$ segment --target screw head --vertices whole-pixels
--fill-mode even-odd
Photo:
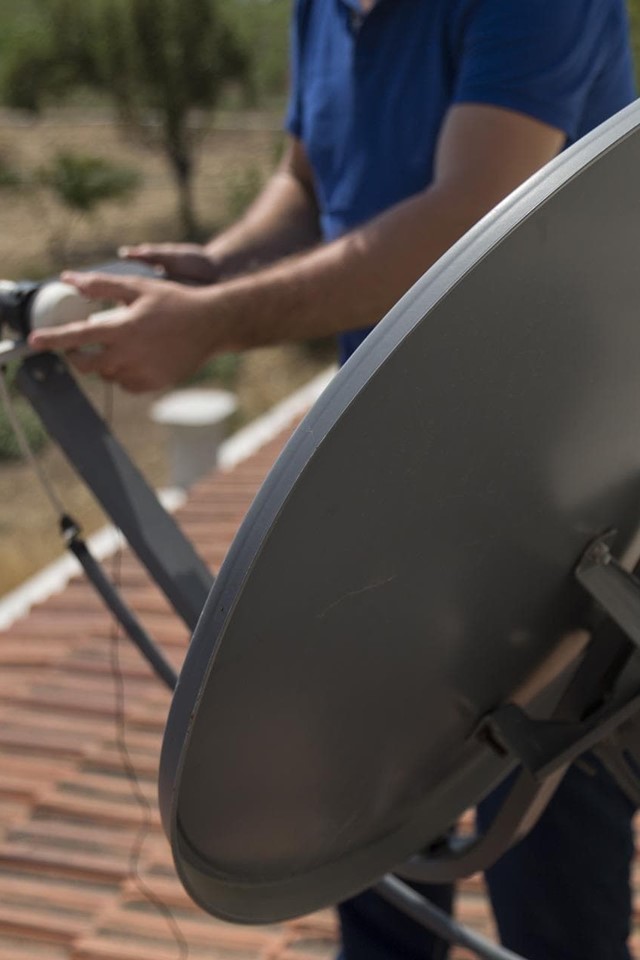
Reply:
[[[611,557],[609,546],[603,541],[599,540],[592,544],[587,553],[587,559],[591,562],[600,565],[606,564],[610,561]]]

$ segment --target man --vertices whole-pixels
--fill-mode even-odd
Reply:
[[[242,221],[204,247],[177,245],[135,248],[124,255],[160,266],[175,280],[195,280],[203,286],[92,275],[64,275],[90,298],[116,300],[123,304],[105,319],[32,334],[34,348],[68,350],[76,365],[136,391],[164,387],[189,374],[213,353],[339,332],[343,359],[347,359],[373,326],[420,275],[487,211],[563,148],[628,103],[634,96],[624,0],[377,0],[297,0],[293,26],[292,92],[287,120],[289,139],[282,165]],[[532,960],[627,960],[632,807],[596,761],[590,758],[572,768],[536,830],[487,874],[492,901],[504,943]],[[368,891],[340,908],[345,960],[441,960],[447,948]],[[452,891],[439,887],[426,890],[439,903],[449,905]],[[486,823],[499,799],[498,793],[480,807],[480,820]],[[100,353],[82,354],[80,347],[98,343]]]

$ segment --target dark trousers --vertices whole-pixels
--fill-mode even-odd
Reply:
[[[630,870],[633,853],[632,820],[635,808],[597,759],[588,754],[570,769],[534,830],[487,872],[486,878],[494,914],[503,945],[529,960],[631,960],[626,941],[629,934],[631,913]],[[448,946],[382,900],[370,890],[339,906],[343,946],[341,960],[446,960]],[[490,823],[507,789],[507,783],[487,798],[477,810],[480,829]],[[451,910],[454,888],[447,886],[414,886],[443,909]]]

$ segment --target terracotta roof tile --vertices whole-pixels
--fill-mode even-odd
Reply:
[[[80,576],[3,633],[0,639],[0,756],[3,772],[0,784],[0,960],[187,960],[166,912],[169,907],[189,947],[189,960],[325,960],[335,954],[336,920],[329,909],[285,924],[262,927],[236,927],[208,917],[190,901],[175,875],[169,847],[161,831],[156,806],[156,778],[162,734],[170,698],[136,650],[123,640],[118,645],[118,659],[125,685],[125,748],[139,781],[135,789],[125,773],[113,675],[111,619]],[[177,517],[210,565],[218,567],[260,484],[287,439],[286,432],[229,472],[212,474],[196,485]],[[149,632],[179,668],[189,636],[136,561],[126,550],[118,564],[121,589]],[[458,904],[459,917],[484,932],[493,933],[481,877],[464,882]],[[469,951],[455,950],[451,960],[470,960]]]

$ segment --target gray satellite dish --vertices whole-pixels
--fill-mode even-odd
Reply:
[[[617,723],[582,727],[572,750],[566,743],[571,699],[563,685],[580,659],[594,607],[586,590],[606,600],[609,583],[634,606],[634,582],[611,559],[601,535],[615,527],[611,550],[627,567],[636,560],[640,502],[640,106],[633,105],[561,156],[488,215],[412,288],[349,361],[297,430],[264,484],[233,543],[196,629],[171,709],[161,760],[160,801],[180,876],[194,899],[215,915],[241,922],[271,921],[307,912],[363,889],[438,839],[461,812],[475,803],[517,766],[529,766],[520,787],[534,796],[542,780]],[[405,876],[449,876],[461,871],[452,851],[438,870],[436,857],[405,863]],[[637,707],[637,668],[618,704],[629,716]],[[550,723],[534,729],[536,716]]]

